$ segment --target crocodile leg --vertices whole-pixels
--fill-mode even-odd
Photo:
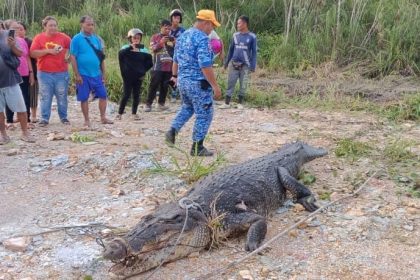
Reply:
[[[307,211],[312,212],[319,208],[315,203],[315,198],[311,192],[306,186],[302,184],[292,176],[289,173],[286,168],[282,167],[277,167],[278,175],[284,187],[291,192],[294,197],[296,198],[297,202],[304,206]]]
[[[227,231],[233,234],[239,232],[248,230],[246,243],[245,246],[245,250],[249,251],[253,251],[259,247],[264,239],[267,231],[267,223],[265,217],[262,216],[250,211],[235,213],[228,215],[225,219],[226,225],[228,225]]]

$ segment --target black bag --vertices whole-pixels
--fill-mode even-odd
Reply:
[[[103,51],[96,48],[95,47],[90,40],[86,37],[84,37],[90,46],[94,51],[99,60],[100,64],[104,61],[106,57]]]
[[[232,65],[235,70],[240,70],[242,69],[243,63],[241,62],[232,61]]]
[[[20,62],[19,58],[12,53],[11,50],[1,50],[0,52],[3,60],[6,65],[13,70],[17,70],[20,64]]]

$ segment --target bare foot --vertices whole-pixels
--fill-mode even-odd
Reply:
[[[85,121],[84,124],[85,127],[87,128],[91,128],[91,122],[89,121]]]
[[[113,121],[106,118],[103,118],[101,121],[102,124],[113,124],[114,122]]]
[[[32,143],[36,142],[35,141],[34,137],[29,134],[24,134],[22,135],[21,135],[20,139],[25,142]]]
[[[10,137],[6,135],[0,135],[0,145],[2,145],[6,144],[10,142]]]
[[[16,128],[14,124],[12,123],[7,123],[6,125],[6,129],[11,130],[15,130]]]

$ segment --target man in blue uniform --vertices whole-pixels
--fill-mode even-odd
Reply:
[[[244,99],[248,81],[249,72],[254,72],[256,67],[257,49],[257,42],[256,35],[248,30],[249,18],[245,16],[240,16],[237,21],[237,28],[238,32],[234,33],[229,48],[228,54],[224,65],[224,69],[228,68],[228,82],[225,100],[225,104],[218,107],[223,109],[230,108],[230,104],[231,98],[238,80],[239,78],[240,88],[238,98],[239,102],[238,107],[240,109],[244,108],[242,104]]]
[[[213,152],[209,151],[203,146],[203,142],[206,136],[213,117],[213,91],[216,99],[221,96],[221,91],[216,81],[216,78],[212,67],[213,61],[213,54],[209,46],[209,40],[208,36],[214,28],[220,26],[220,23],[216,20],[214,11],[210,10],[200,10],[197,15],[195,25],[186,31],[178,38],[175,50],[171,81],[177,84],[182,97],[182,105],[180,110],[173,121],[170,129],[165,135],[166,141],[171,144],[175,143],[176,135],[188,120],[195,114],[196,119],[193,129],[191,155],[196,156],[212,156]]]

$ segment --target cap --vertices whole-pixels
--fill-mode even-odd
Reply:
[[[175,9],[171,11],[169,15],[171,17],[175,15],[182,16],[182,11],[178,9]]]
[[[171,11],[169,15],[169,16],[172,22],[172,17],[175,16],[179,16],[180,18],[180,23],[182,23],[182,18],[183,14],[181,10],[177,9],[175,9]]]
[[[138,34],[143,35],[143,33],[140,29],[136,28],[132,28],[134,29],[130,29],[128,32],[127,37],[133,37]]]
[[[200,10],[197,14],[196,18],[201,20],[210,21],[217,27],[219,27],[221,24],[216,20],[215,13],[213,10]]]

